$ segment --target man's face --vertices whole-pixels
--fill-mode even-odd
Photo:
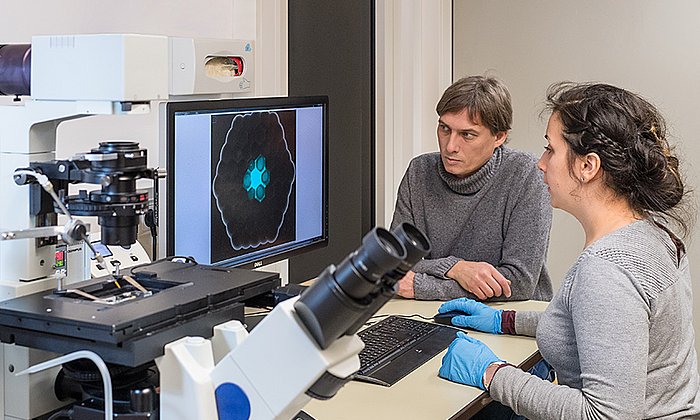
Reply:
[[[442,162],[447,172],[458,177],[466,177],[472,174],[482,167],[491,157],[495,149],[504,143],[508,132],[500,132],[495,135],[491,133],[490,129],[482,125],[479,120],[473,122],[469,117],[469,113],[466,109],[460,112],[443,114],[438,121],[437,134]]]

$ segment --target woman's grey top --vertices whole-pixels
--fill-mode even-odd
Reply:
[[[445,171],[439,153],[431,153],[418,156],[411,161],[399,187],[392,228],[403,222],[410,222],[420,229],[431,240],[431,253],[414,267],[414,288],[416,300],[446,300],[466,296],[476,299],[455,281],[445,275],[459,260],[487,262],[494,266],[503,276],[511,281],[512,300],[551,300],[552,286],[545,264],[552,214],[548,193],[533,155],[499,146],[488,162],[473,174],[465,178],[459,178]],[[490,300],[508,300],[504,296]]]
[[[598,240],[585,249],[567,275],[560,289],[544,313],[518,312],[516,316],[516,332],[529,335],[536,331],[536,340],[542,356],[556,369],[559,385],[552,384],[515,368],[508,367],[500,369],[491,384],[490,393],[493,398],[510,406],[518,413],[532,419],[671,419],[700,418],[699,379],[693,329],[691,281],[686,253],[681,242],[651,221],[643,220],[632,223]]]

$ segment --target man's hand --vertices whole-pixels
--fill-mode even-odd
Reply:
[[[415,298],[414,289],[414,271],[410,271],[397,283],[397,294],[402,297],[409,299]]]
[[[492,297],[497,297],[503,295],[507,297],[511,297],[510,281],[508,280],[490,264],[485,262],[481,262],[459,261],[446,273],[448,277],[453,279],[458,282],[460,286],[477,297],[481,300],[485,300]]]

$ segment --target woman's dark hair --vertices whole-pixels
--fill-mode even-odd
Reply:
[[[563,136],[569,146],[569,168],[571,172],[576,156],[584,156],[589,153],[595,153],[600,157],[604,183],[619,196],[624,197],[635,211],[646,216],[660,215],[668,217],[676,222],[684,234],[688,234],[693,217],[690,210],[679,205],[687,193],[679,168],[679,161],[672,151],[667,140],[664,119],[655,107],[640,96],[620,88],[605,84],[561,82],[548,87],[546,108],[559,117],[563,125]]]

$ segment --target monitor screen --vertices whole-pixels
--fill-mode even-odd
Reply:
[[[201,263],[237,267],[256,267],[271,263],[310,249],[326,245],[328,238],[328,184],[327,97],[284,97],[173,102],[167,104],[167,212],[166,246],[168,255],[191,256]]]

